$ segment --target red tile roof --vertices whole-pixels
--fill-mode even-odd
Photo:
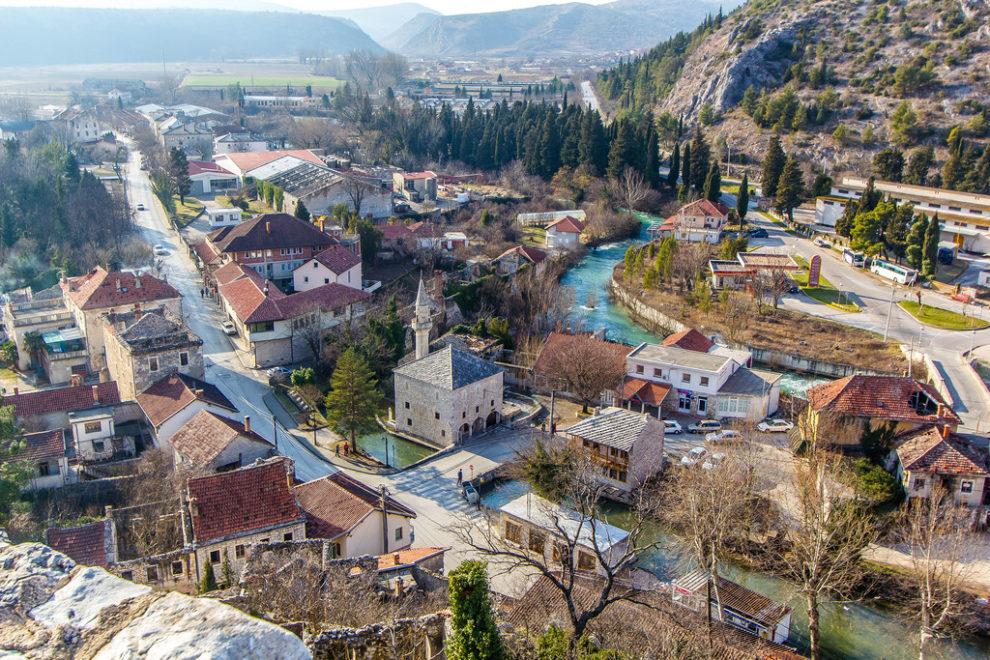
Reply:
[[[129,272],[109,272],[101,267],[96,267],[85,275],[68,279],[62,285],[63,290],[69,299],[81,309],[88,310],[179,298],[180,294],[176,289],[166,282],[148,274],[137,275]]]
[[[218,229],[208,234],[208,238],[218,251],[225,253],[255,250],[308,247],[315,250],[322,250],[336,243],[335,239],[322,232],[315,225],[284,213],[263,214],[239,224]]]
[[[84,385],[63,387],[4,396],[0,401],[3,406],[15,406],[15,417],[22,418],[58,412],[71,412],[106,405],[114,405],[120,403],[120,395],[115,381],[91,385]]]
[[[714,342],[693,328],[688,328],[668,336],[662,342],[662,346],[675,346],[687,350],[704,353],[708,352],[715,346]]]
[[[546,252],[537,248],[519,245],[508,249],[496,258],[496,261],[511,254],[518,254],[534,264],[542,262],[547,256]]]
[[[206,264],[214,264],[219,256],[216,250],[212,247],[208,241],[202,240],[191,245],[193,249],[202,261]]]
[[[893,442],[903,469],[908,471],[923,472],[941,475],[957,475],[990,476],[990,468],[986,451],[970,443],[962,437],[951,432],[945,437],[941,427],[930,425],[897,434]]]
[[[622,389],[622,400],[634,400],[648,405],[659,406],[670,392],[671,386],[631,377],[626,377]]]
[[[916,423],[943,422],[955,425],[960,423],[958,416],[947,406],[938,391],[929,384],[919,382],[907,377],[855,375],[815,386],[808,390],[807,395],[810,407],[817,411],[829,411],[840,415]],[[940,415],[938,409],[940,403],[943,407]]]
[[[429,546],[429,547],[414,548],[406,549],[378,556],[378,569],[379,571],[416,564],[425,559],[433,557],[446,551],[446,548]]]
[[[408,226],[401,224],[386,224],[379,228],[382,234],[383,240],[393,240],[411,237],[413,233]]]
[[[197,400],[236,412],[236,408],[218,388],[206,382],[184,374],[176,373],[158,381],[136,396],[137,402],[153,426],[157,427],[190,404]]]
[[[714,203],[706,199],[699,199],[680,208],[677,215],[684,216],[726,216],[728,213],[728,208],[724,205],[720,203]]]
[[[95,522],[73,527],[57,528],[47,528],[46,533],[46,544],[52,548],[67,555],[78,564],[84,565],[105,567],[110,563],[107,554],[108,547],[112,542],[112,537],[110,533],[110,522],[106,520],[100,520]]]
[[[315,255],[313,258],[336,274],[341,274],[361,263],[361,258],[353,251],[341,245],[335,245]]]
[[[290,488],[291,462],[279,457],[260,464],[214,475],[190,479],[187,486],[195,541],[201,543],[233,536],[296,523],[304,520],[303,514]]]
[[[406,180],[419,180],[432,178],[436,178],[437,174],[432,171],[418,171],[414,172],[404,172],[400,174]]]
[[[333,539],[351,530],[368,515],[376,510],[380,510],[380,495],[375,489],[341,472],[336,472],[325,477],[301,484],[294,488],[294,492],[307,516],[307,537]],[[416,516],[415,512],[387,496],[385,501],[388,513],[412,518]]]
[[[22,435],[25,447],[16,454],[10,457],[10,460],[21,461],[39,461],[62,458],[66,455],[66,443],[63,429],[56,429]]]
[[[208,161],[188,161],[188,174],[191,176],[202,174],[216,174],[228,177],[237,177],[233,173],[214,162]]]
[[[216,160],[221,161],[227,159],[243,172],[250,171],[286,156],[292,156],[316,165],[324,165],[323,161],[314,153],[306,148],[297,150],[279,150],[259,152],[237,152],[217,155]]]
[[[625,363],[625,359],[633,349],[628,345],[601,340],[587,334],[571,334],[555,332],[551,332],[538,354],[533,366],[535,372],[546,371],[554,362],[559,354],[566,354],[572,352],[583,343],[594,343],[599,344],[611,350],[616,360]]]
[[[582,222],[571,216],[567,216],[551,223],[546,226],[546,230],[553,228],[558,232],[573,233],[579,234],[584,230],[585,226]]]
[[[243,323],[259,323],[290,319],[316,309],[329,310],[338,309],[362,300],[370,298],[369,294],[360,289],[334,283],[323,285],[309,290],[288,295],[284,294],[273,284],[268,284],[264,279],[247,276],[219,287],[220,294]],[[263,293],[267,283],[268,294]]]
[[[169,443],[176,452],[195,467],[205,468],[238,438],[246,438],[251,441],[269,446],[268,440],[251,430],[246,430],[242,423],[202,409],[180,427],[170,439]]]

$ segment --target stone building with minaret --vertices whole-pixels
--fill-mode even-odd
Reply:
[[[415,313],[411,324],[415,340],[415,359],[394,369],[394,421],[395,431],[417,437],[436,447],[446,447],[455,444],[502,422],[504,374],[500,367],[451,345],[430,353],[431,303],[421,279],[415,303]]]

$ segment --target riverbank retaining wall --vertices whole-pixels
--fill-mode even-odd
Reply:
[[[746,349],[752,353],[754,362],[784,370],[816,375],[832,378],[840,378],[855,374],[880,375],[890,375],[890,372],[867,369],[848,364],[821,360],[811,357],[769,348],[740,344],[732,347]],[[609,283],[609,294],[628,311],[635,321],[655,332],[669,334],[681,331],[689,327],[680,321],[663,313],[640,300],[635,294],[622,287],[613,277]]]

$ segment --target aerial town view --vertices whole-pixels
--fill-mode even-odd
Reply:
[[[29,659],[610,660],[974,659],[990,657],[990,4],[985,0],[204,0],[0,0],[0,657]]]

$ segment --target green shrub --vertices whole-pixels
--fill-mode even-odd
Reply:
[[[315,373],[313,369],[308,367],[301,367],[294,369],[290,376],[291,385],[298,386],[315,382]]]
[[[900,491],[899,484],[893,475],[881,466],[873,463],[868,458],[861,458],[854,462],[854,472],[856,479],[855,488],[859,494],[879,504],[888,502],[896,498]]]

